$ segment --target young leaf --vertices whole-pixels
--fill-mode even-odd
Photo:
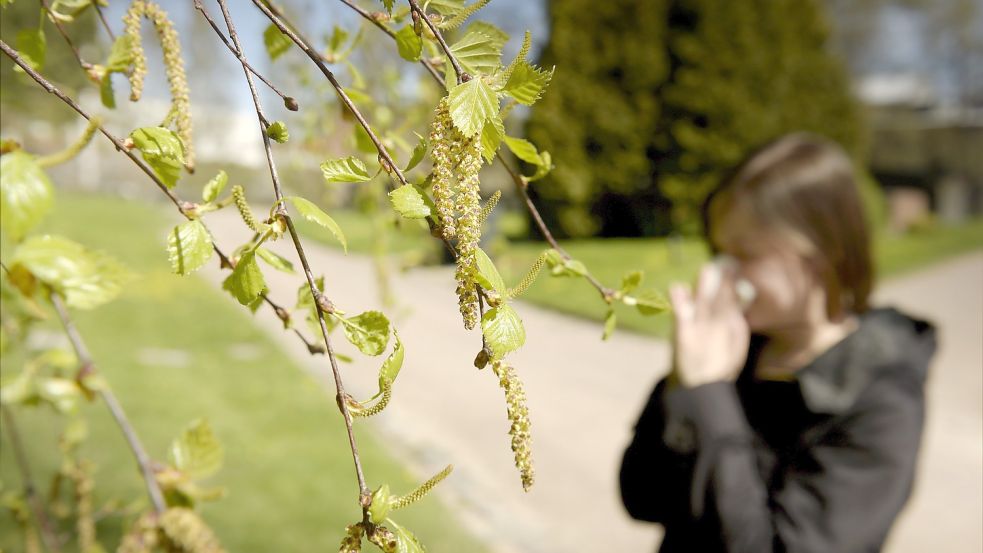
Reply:
[[[189,275],[205,264],[210,258],[213,251],[212,242],[206,229],[199,219],[194,219],[176,226],[168,235],[167,248],[173,272],[179,275]]]
[[[501,91],[525,105],[532,105],[539,99],[552,78],[553,72],[538,68],[524,61],[517,62]]]
[[[255,249],[258,256],[274,268],[287,273],[294,274],[294,269],[292,263],[285,258],[263,247],[259,247]]]
[[[520,138],[505,136],[504,141],[508,148],[521,160],[534,165],[541,165],[543,161],[534,145],[527,140]]]
[[[46,55],[46,39],[42,28],[36,29],[25,29],[18,32],[16,36],[17,51],[29,66],[36,71],[40,71],[44,66]],[[15,65],[14,71],[24,73],[23,69]]]
[[[634,271],[624,275],[620,291],[625,294],[629,294],[637,288],[641,284],[643,277],[643,273],[640,271]]]
[[[402,366],[404,359],[404,348],[394,327],[393,334],[395,342],[393,351],[383,364],[380,370],[379,379],[380,391],[384,388],[386,384],[391,385],[396,379]]]
[[[131,276],[122,264],[104,253],[87,249],[75,242],[57,236],[36,236],[28,239],[19,245],[10,261],[12,272],[16,271],[15,267],[20,265],[36,277],[64,295],[66,303],[70,306],[81,309],[89,309],[114,299]]]
[[[172,130],[162,127],[146,127],[134,130],[130,135],[135,147],[141,151],[142,156],[165,185],[170,188],[174,187],[179,177],[181,168],[184,163],[184,150],[180,138]]]
[[[483,288],[494,290],[502,296],[507,295],[507,290],[503,279],[492,261],[489,257],[480,247],[475,250],[475,257],[477,268],[476,280]]]
[[[517,313],[510,305],[504,304],[486,312],[482,318],[482,326],[483,334],[495,358],[500,358],[522,346],[525,341],[525,332],[522,322]]]
[[[391,519],[387,519],[387,523],[392,529],[397,541],[397,553],[425,553],[425,549],[416,536],[407,529],[397,524]]]
[[[117,37],[113,44],[108,58],[105,65],[107,72],[125,72],[133,62],[134,54],[134,47],[137,40],[136,36],[128,34],[122,34]]]
[[[573,259],[564,259],[561,254],[554,249],[550,249],[547,253],[546,262],[550,267],[552,276],[563,277],[575,277],[586,276],[588,273],[586,266],[581,262]]]
[[[301,197],[295,196],[284,198],[291,202],[298,211],[308,220],[318,224],[328,229],[342,245],[346,254],[347,252],[347,240],[339,225],[330,216],[325,213],[312,202]]]
[[[360,159],[351,156],[349,157],[324,161],[320,166],[324,177],[327,182],[365,182],[372,178],[365,165]]]
[[[53,192],[52,185],[46,173],[37,163],[33,156],[21,150],[17,150],[0,156],[0,227],[13,241],[18,241],[50,211],[53,201]]]
[[[489,162],[493,160],[505,135],[504,124],[500,116],[491,118],[485,122],[482,129],[481,140],[483,157]]]
[[[291,39],[279,30],[272,22],[265,30],[263,34],[264,42],[267,51],[271,59],[275,60],[284,53],[291,47],[292,43]]]
[[[404,169],[404,172],[408,172],[418,165],[422,161],[425,156],[429,146],[427,138],[418,134],[419,141],[416,146],[415,146],[409,161]]]
[[[652,290],[644,290],[634,296],[625,296],[622,301],[627,304],[632,299],[635,303],[635,307],[642,315],[649,316],[665,312],[669,307],[669,302],[660,294]]]
[[[400,56],[407,61],[420,61],[422,50],[422,39],[415,32],[412,25],[408,24],[395,33],[395,38]]]
[[[382,2],[387,12],[387,14],[391,16],[395,1],[396,0],[382,0]]]
[[[37,378],[36,384],[39,397],[49,403],[62,413],[70,413],[76,410],[79,400],[82,396],[82,392],[77,382],[73,379],[53,377]]]
[[[451,115],[454,125],[467,137],[471,137],[481,131],[486,121],[498,117],[498,100],[495,93],[479,76],[457,86],[450,91],[449,96]]]
[[[548,174],[553,169],[553,165],[551,159],[551,154],[545,150],[540,153],[542,163],[538,165],[534,175],[526,178],[527,182],[532,182],[540,179]]]
[[[500,65],[502,48],[508,39],[508,35],[493,25],[483,22],[476,22],[469,25],[461,39],[450,46],[450,50],[464,70],[476,77],[480,74],[491,75]]]
[[[602,340],[607,340],[611,336],[615,329],[616,325],[616,315],[613,309],[612,309],[607,312],[605,317],[604,328],[602,336]]]
[[[243,305],[251,305],[266,289],[266,283],[261,271],[255,259],[255,251],[247,251],[241,256],[232,273],[223,283],[223,288],[227,290]]]
[[[197,419],[190,424],[177,439],[172,442],[168,453],[171,464],[176,468],[194,479],[206,478],[214,474],[223,465],[224,455],[223,449],[206,419]]]
[[[207,203],[215,201],[226,185],[228,181],[228,176],[224,170],[220,170],[218,174],[209,181],[205,186],[202,193],[202,199]]]
[[[378,356],[384,351],[388,343],[390,327],[389,321],[384,314],[378,311],[368,311],[349,319],[341,318],[347,339],[361,351],[367,355]]]
[[[267,127],[266,132],[270,139],[271,139],[278,143],[282,144],[287,142],[289,138],[289,134],[286,125],[281,121],[275,121]]]
[[[411,219],[423,219],[431,215],[432,211],[425,194],[414,185],[409,183],[396,189],[389,193],[389,197],[395,211],[404,217]]]
[[[110,109],[115,109],[116,107],[114,92],[111,78],[113,73],[107,72],[100,81],[100,102],[106,107]]]
[[[370,518],[374,524],[378,525],[384,522],[391,509],[391,499],[392,495],[387,484],[384,484],[372,493],[371,502],[369,509],[369,514]]]

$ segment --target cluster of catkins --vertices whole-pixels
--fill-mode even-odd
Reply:
[[[117,553],[150,553],[161,547],[169,551],[180,551],[184,553],[225,553],[214,533],[195,512],[190,509],[181,507],[173,507],[158,515],[152,512],[144,514],[135,523],[118,548]]]
[[[194,170],[194,151],[192,145],[192,128],[188,85],[178,35],[164,10],[154,2],[143,0],[133,0],[128,10],[123,17],[125,34],[133,37],[132,43],[133,65],[129,78],[131,89],[130,101],[138,101],[142,94],[144,79],[147,72],[146,59],[140,38],[141,18],[145,17],[153,22],[160,41],[164,59],[165,70],[172,98],[172,106],[167,118],[174,121],[176,132],[185,147],[185,165],[190,172]]]
[[[442,237],[447,240],[457,239],[457,269],[455,275],[460,308],[465,326],[469,330],[475,327],[479,319],[478,295],[473,276],[476,271],[475,251],[480,239],[481,214],[479,173],[482,163],[480,136],[466,137],[454,126],[449,110],[448,98],[444,96],[437,106],[429,138],[432,145],[433,177],[433,197],[437,212],[437,220]]]
[[[532,458],[530,422],[525,395],[521,381],[517,377],[513,368],[499,359],[492,362],[492,368],[505,392],[507,408],[507,415],[511,424],[509,431],[516,466],[520,473],[521,481],[524,490],[528,491],[534,481],[534,469],[532,465]]]

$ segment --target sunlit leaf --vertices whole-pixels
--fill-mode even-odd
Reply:
[[[342,245],[345,252],[347,253],[347,241],[343,232],[335,220],[325,213],[312,202],[301,197],[295,196],[284,198],[291,202],[298,211],[308,220],[328,229]]]
[[[468,26],[463,35],[458,41],[450,45],[450,50],[464,70],[476,77],[480,74],[490,75],[500,66],[502,48],[508,39],[508,35],[493,25],[483,22],[475,22]]]
[[[418,134],[417,135],[419,140],[412,153],[411,157],[404,170],[406,172],[410,171],[418,165],[424,158],[429,146],[427,138]]]
[[[389,193],[390,200],[395,211],[404,217],[412,219],[423,219],[431,215],[432,210],[427,201],[426,194],[414,185],[410,183],[403,185]]]
[[[265,30],[263,34],[264,42],[265,46],[270,58],[274,60],[290,49],[292,42],[290,38],[279,30],[272,22]]]
[[[603,334],[602,335],[602,340],[607,340],[611,336],[615,329],[617,321],[616,315],[613,309],[608,311],[605,317]]]
[[[538,68],[524,61],[516,63],[507,81],[501,91],[525,105],[532,105],[539,99],[552,78],[553,72]]]
[[[327,182],[365,182],[372,178],[365,165],[360,159],[350,156],[351,157],[329,160],[323,162],[320,167],[323,175]]]
[[[214,474],[222,466],[224,458],[224,452],[223,448],[214,434],[207,420],[203,419],[197,419],[188,426],[179,437],[172,442],[168,452],[170,461],[174,467],[195,479],[206,478]]]
[[[241,256],[232,273],[223,283],[223,288],[227,290],[243,305],[249,305],[256,301],[266,289],[265,279],[255,259],[255,252],[247,251]]]
[[[274,268],[287,273],[294,274],[294,268],[291,262],[287,259],[263,247],[259,247],[255,249],[258,256]]]
[[[389,321],[384,314],[378,311],[368,311],[351,318],[341,318],[345,334],[349,341],[365,354],[375,356],[379,355],[385,350],[389,339],[390,325]]]
[[[505,304],[498,307],[491,309],[484,314],[481,321],[483,334],[495,358],[500,358],[522,346],[525,341],[525,331],[522,322],[517,313],[511,306]]]
[[[24,29],[19,31],[16,36],[17,51],[27,64],[29,66],[36,71],[40,71],[43,67],[45,63],[46,53],[46,40],[45,35],[42,29],[38,28],[36,29]],[[19,66],[15,66],[13,70],[23,73],[24,71]]]
[[[130,135],[135,147],[140,150],[143,158],[167,187],[172,188],[176,183],[185,160],[183,146],[180,139],[174,131],[163,127],[146,127],[134,130]]]
[[[267,127],[266,132],[270,139],[281,144],[286,143],[289,139],[289,134],[285,123],[281,121],[275,121]]]
[[[425,553],[425,549],[421,543],[415,535],[407,529],[397,524],[391,519],[387,519],[387,524],[395,536],[397,541],[397,553]]]
[[[449,94],[451,116],[454,124],[466,137],[471,137],[481,131],[487,121],[498,117],[498,100],[495,93],[479,76],[452,88]]]
[[[391,385],[396,379],[401,369],[404,359],[404,351],[403,346],[395,329],[393,329],[394,340],[395,342],[393,351],[383,364],[380,370],[379,377],[379,382],[381,390],[387,383]]]
[[[212,202],[216,200],[228,182],[228,176],[224,170],[220,170],[219,173],[208,182],[203,189],[202,196],[203,201],[208,202]]]
[[[395,38],[400,56],[407,61],[420,61],[422,50],[422,40],[415,32],[412,24],[408,24],[395,33]]]
[[[213,251],[212,242],[208,232],[200,220],[194,219],[178,225],[168,234],[167,249],[173,272],[180,275],[189,275],[204,265],[211,257]]]
[[[62,294],[69,306],[82,309],[89,309],[111,300],[117,296],[126,282],[130,280],[131,274],[116,260],[104,253],[87,249],[79,244],[61,237],[44,235],[32,237],[19,245],[10,261],[12,265],[21,265],[36,277]]]
[[[133,62],[135,46],[137,43],[137,37],[129,34],[121,34],[115,40],[113,44],[108,58],[106,62],[106,70],[109,72],[126,72]]]
[[[51,183],[46,173],[37,163],[33,156],[21,150],[17,150],[0,156],[0,228],[14,241],[18,241],[30,230],[50,211],[53,201],[53,191]]]
[[[488,290],[494,290],[502,296],[506,296],[507,290],[504,281],[499,272],[490,258],[480,247],[475,250],[475,258],[478,272],[474,277],[482,287]]]

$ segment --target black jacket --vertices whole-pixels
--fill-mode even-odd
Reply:
[[[894,520],[910,494],[924,418],[924,384],[929,361],[936,347],[934,326],[889,308],[872,310],[862,315],[859,328],[796,373],[795,380],[778,382],[753,378],[757,355],[766,339],[753,334],[747,361],[736,383],[716,382],[689,389],[670,387],[665,379],[658,383],[637,423],[634,438],[624,454],[620,476],[622,500],[632,518],[663,524],[666,533],[659,552],[800,553],[870,553],[879,551]]]

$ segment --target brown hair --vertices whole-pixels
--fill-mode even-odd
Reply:
[[[835,143],[807,133],[794,133],[782,137],[760,148],[729,173],[708,197],[703,207],[704,232],[713,250],[712,225],[723,214],[738,206],[746,208],[757,223],[789,239],[812,265],[825,285],[827,293],[827,315],[834,320],[845,312],[861,313],[867,310],[873,279],[869,229],[852,162],[847,154]]]

